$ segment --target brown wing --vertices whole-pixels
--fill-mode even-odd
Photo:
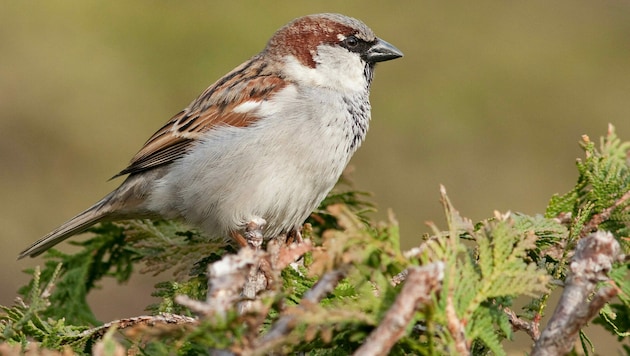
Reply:
[[[241,65],[208,88],[187,108],[183,110],[172,118],[146,142],[142,149],[134,156],[128,167],[114,177],[137,173],[170,163],[184,155],[205,132],[224,125],[240,127],[246,127],[259,118],[250,113],[234,112],[235,108],[242,103],[250,101],[265,101],[287,84],[277,72],[269,70],[267,65],[257,56],[251,60]]]

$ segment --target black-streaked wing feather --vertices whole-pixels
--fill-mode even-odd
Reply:
[[[143,147],[132,159],[129,166],[115,176],[138,173],[173,162],[187,153],[204,133],[219,126],[227,126],[246,127],[259,118],[250,113],[237,112],[233,110],[240,104],[250,101],[263,101],[268,99],[287,84],[278,73],[273,71],[261,60],[260,55],[238,67],[208,88],[187,108],[173,117],[145,143]]]

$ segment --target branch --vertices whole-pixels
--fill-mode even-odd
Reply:
[[[445,309],[447,321],[447,328],[453,338],[454,343],[457,354],[462,355],[470,355],[469,345],[467,342],[465,334],[465,324],[458,318],[452,295],[448,295],[446,303],[446,309]]]
[[[520,330],[525,331],[535,342],[540,336],[540,332],[539,328],[540,324],[539,322],[540,318],[537,313],[533,321],[529,321],[522,319],[516,315],[516,313],[506,306],[503,310],[508,317],[513,330]]]
[[[275,238],[268,242],[267,246],[267,250],[260,258],[255,268],[251,268],[247,277],[247,280],[243,287],[242,292],[243,299],[238,306],[239,314],[244,314],[248,312],[255,311],[261,312],[264,307],[259,297],[259,293],[266,290],[276,290],[281,287],[278,283],[282,269],[290,265],[295,269],[299,268],[297,261],[300,257],[313,248],[312,243],[308,240],[287,244],[284,237]]]
[[[256,251],[251,248],[243,248],[235,255],[229,255],[220,260],[208,266],[208,289],[206,301],[198,301],[190,298],[184,295],[178,295],[174,301],[189,308],[194,312],[205,316],[216,315],[224,318],[227,314],[241,298],[241,294],[250,274],[252,270],[257,270],[264,253],[260,251]]]
[[[597,230],[600,224],[610,219],[612,212],[621,205],[630,199],[630,190],[617,200],[609,207],[603,210],[601,213],[593,215],[591,219],[587,222],[583,228],[582,228],[580,236],[583,237],[587,236],[588,234]]]
[[[396,275],[392,277],[391,282],[393,286],[396,286],[404,282],[408,276],[409,272],[409,271],[407,268]]]
[[[92,339],[97,339],[102,337],[110,328],[115,327],[120,330],[141,325],[153,327],[160,324],[169,325],[173,325],[192,324],[197,322],[197,319],[190,317],[181,315],[166,313],[159,313],[161,314],[150,316],[141,316],[121,319],[109,322],[97,327],[83,331],[79,336],[82,337],[89,337]]]
[[[565,288],[558,305],[549,323],[534,346],[532,356],[567,354],[571,350],[580,330],[596,315],[606,302],[613,298],[619,293],[619,289],[612,283],[598,290],[589,302],[589,297],[594,293],[598,283],[609,280],[608,275],[613,263],[619,259],[620,246],[611,233],[599,231],[589,235],[579,241],[574,255],[569,266],[570,270],[566,280]]]
[[[400,293],[380,324],[368,337],[360,348],[355,351],[354,355],[387,355],[393,346],[404,334],[416,311],[426,304],[431,302],[433,293],[441,289],[441,285],[444,275],[444,265],[441,261],[424,266],[409,268],[406,276],[405,283]]]
[[[256,342],[252,348],[254,354],[260,354],[267,350],[271,349],[281,342],[285,336],[289,334],[294,328],[298,322],[296,315],[292,314],[286,314],[279,318],[271,328],[269,332]],[[306,292],[300,304],[296,308],[303,309],[307,309],[309,305],[318,303],[322,299],[329,293],[332,292],[338,283],[345,275],[345,270],[335,270],[325,273],[321,278],[310,290]]]

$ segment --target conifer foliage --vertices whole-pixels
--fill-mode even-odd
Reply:
[[[262,251],[245,248],[238,251],[224,241],[214,241],[173,221],[136,221],[102,224],[92,229],[93,237],[78,244],[82,250],[73,254],[49,251],[44,266],[25,271],[33,277],[28,285],[20,289],[14,305],[0,307],[0,354],[56,352],[105,355],[144,354],[214,354],[254,355],[307,353],[311,355],[441,355],[445,354],[506,355],[505,348],[516,333],[526,333],[536,345],[532,354],[563,354],[576,347],[590,355],[601,345],[590,341],[582,328],[593,320],[619,339],[618,350],[630,354],[630,280],[626,255],[630,249],[630,143],[619,140],[612,126],[597,145],[585,135],[581,142],[586,158],[577,161],[578,180],[570,192],[552,197],[544,215],[531,216],[508,212],[495,212],[490,218],[475,223],[463,217],[454,207],[442,186],[440,191],[446,224],[429,224],[430,233],[417,237],[417,246],[408,251],[400,251],[398,224],[392,216],[387,222],[373,222],[368,214],[372,207],[363,193],[352,191],[332,193],[308,221],[303,230],[304,242],[297,244],[291,237],[269,241]],[[125,283],[133,273],[161,274],[165,280],[156,285],[154,294],[161,302],[147,307],[147,314],[104,323],[97,320],[85,298],[106,277]],[[549,296],[555,291],[568,300],[578,292],[586,297],[570,305],[551,306]],[[540,323],[544,315],[552,315],[549,325]],[[566,345],[553,344],[560,337]]]

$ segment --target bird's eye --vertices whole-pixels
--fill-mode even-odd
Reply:
[[[354,36],[349,36],[344,39],[344,43],[349,49],[356,48],[359,44],[359,40]]]

